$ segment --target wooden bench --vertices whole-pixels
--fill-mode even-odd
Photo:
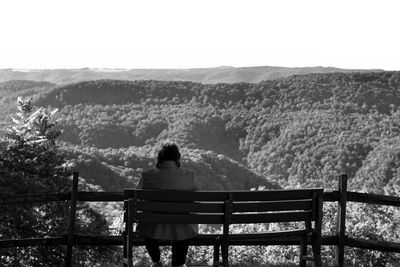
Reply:
[[[222,224],[223,234],[201,234],[190,241],[190,245],[201,245],[214,246],[214,266],[219,266],[219,247],[221,250],[223,267],[228,266],[228,247],[234,245],[261,245],[284,244],[300,244],[299,266],[305,266],[307,260],[313,260],[316,266],[321,266],[321,233],[323,197],[323,189],[276,190],[262,191],[164,191],[125,189],[124,194],[124,219],[125,223],[124,240],[124,261],[123,266],[133,266],[132,259],[133,246],[144,245],[144,237],[133,229],[133,223],[176,223],[199,224]],[[279,223],[281,222],[303,222],[298,229],[283,231],[275,231],[258,233],[234,234],[229,233],[229,225],[234,224],[263,223]],[[307,244],[312,244],[313,257],[307,257]],[[163,241],[160,245],[169,245],[169,241]]]

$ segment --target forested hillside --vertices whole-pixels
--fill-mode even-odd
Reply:
[[[245,184],[248,168],[270,183],[276,183],[283,187],[320,186],[331,188],[336,185],[335,176],[342,172],[349,174],[351,187],[358,189],[372,190],[380,193],[397,194],[399,176],[397,159],[400,152],[395,144],[400,130],[400,74],[396,72],[380,72],[376,73],[338,73],[299,75],[287,78],[256,83],[216,84],[209,85],[191,82],[95,80],[59,86],[47,83],[16,81],[0,84],[4,112],[9,110],[10,100],[17,93],[34,96],[35,104],[39,106],[60,108],[63,146],[76,152],[71,158],[82,155],[91,170],[100,170],[96,163],[111,171],[109,175],[101,175],[108,172],[95,172],[96,183],[114,190],[123,185],[117,181],[136,182],[141,169],[150,167],[157,146],[165,139],[176,141],[191,154],[208,155],[210,165],[205,164],[206,159],[188,159],[190,164],[201,172],[200,164],[210,167],[201,175],[216,173],[215,177],[227,176],[230,182],[221,187],[231,188],[232,183],[238,188],[256,187],[256,183]],[[236,167],[243,171],[241,178],[231,179]],[[115,184],[103,181],[115,176]],[[213,184],[219,188],[224,184],[220,181]],[[133,153],[140,153],[134,158],[127,157]]]
[[[162,140],[169,139],[176,141],[184,148],[211,151],[245,166],[269,180],[284,187],[309,186],[323,186],[331,189],[336,184],[335,177],[340,172],[349,173],[351,186],[357,189],[373,190],[377,192],[397,193],[396,182],[398,178],[395,170],[385,171],[367,165],[376,164],[376,160],[383,161],[382,153],[397,153],[391,144],[399,134],[400,74],[396,72],[379,73],[357,73],[347,74],[339,73],[303,75],[258,83],[218,84],[210,85],[188,82],[96,80],[60,86],[35,99],[37,105],[58,107],[63,115],[60,124],[64,132],[61,137],[64,141],[78,146],[102,149],[113,148],[113,154],[128,148],[133,149],[147,146],[154,149]],[[388,155],[385,164],[396,166],[393,157]],[[121,169],[128,168],[127,162],[120,164],[109,162],[110,166],[118,165]],[[380,186],[371,186],[374,182]],[[390,150],[382,149],[391,146]],[[373,169],[375,175],[370,175]]]
[[[265,188],[289,188],[323,186],[326,190],[336,188],[338,173],[348,173],[350,190],[372,192],[380,194],[400,195],[400,72],[373,72],[369,73],[334,73],[299,75],[256,83],[233,83],[205,84],[193,82],[148,80],[142,81],[98,80],[60,85],[22,81],[11,81],[0,85],[1,117],[6,125],[14,104],[11,100],[19,93],[25,96],[33,96],[35,105],[60,109],[58,127],[62,130],[59,145],[91,190],[117,191],[136,184],[143,170],[154,166],[156,152],[161,142],[167,139],[177,142],[182,147],[184,166],[195,170],[203,189],[247,189],[261,186]],[[350,207],[351,215],[348,231],[357,236],[389,240],[398,240],[396,223],[387,219],[385,214],[398,217],[398,211],[393,209],[368,208],[362,207]],[[397,260],[381,254],[368,254],[369,259],[356,264],[375,264],[383,259],[395,262]],[[332,228],[330,220],[333,210],[328,207],[326,228]],[[385,223],[387,231],[379,232],[373,228],[380,223]],[[114,207],[102,209],[110,212],[118,208]],[[361,217],[369,219],[368,227]]]

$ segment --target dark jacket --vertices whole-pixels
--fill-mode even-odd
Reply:
[[[162,190],[177,190],[192,191],[199,190],[194,171],[177,167],[174,161],[164,161],[158,167],[143,172],[142,177],[137,187],[139,189]],[[143,231],[147,236],[154,239],[173,240],[182,240],[192,238],[198,234],[198,224],[145,224],[138,227],[139,231]]]

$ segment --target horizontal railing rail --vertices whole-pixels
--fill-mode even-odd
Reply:
[[[72,247],[78,245],[109,246],[123,246],[123,238],[121,235],[111,236],[93,236],[79,235],[74,233],[76,201],[89,202],[124,202],[124,192],[97,192],[77,191],[77,182],[79,175],[76,171],[73,176],[73,188],[72,192],[53,194],[15,195],[0,196],[0,205],[13,205],[43,203],[62,201],[70,201],[70,222],[68,234],[62,236],[54,237],[10,239],[0,239],[0,248],[11,247],[44,246],[56,246],[60,245],[67,246],[66,266],[72,266]],[[344,262],[344,247],[352,247],[371,250],[400,253],[400,242],[396,242],[377,240],[370,240],[359,238],[350,237],[345,234],[345,230],[346,202],[356,202],[368,204],[400,207],[400,197],[380,195],[347,191],[347,175],[341,175],[339,178],[339,190],[324,192],[323,197],[324,202],[338,202],[337,222],[336,235],[326,235],[322,236],[322,245],[331,246],[336,246],[336,256],[337,266],[343,266]],[[242,242],[239,239],[234,245],[300,245],[299,241],[276,238],[268,241],[257,240]],[[201,240],[194,240],[190,245],[202,245]]]
[[[19,204],[28,204],[41,203],[61,201],[71,201],[71,193],[46,194],[24,195],[10,195],[5,198],[0,198],[0,205]],[[77,200],[87,202],[123,202],[124,198],[123,192],[97,192],[77,191]]]
[[[71,193],[59,193],[57,194],[46,194],[24,195],[8,195],[7,198],[0,198],[0,205],[13,204],[25,204],[44,203],[49,202],[66,201],[70,201],[71,199]]]
[[[361,193],[348,191],[347,194],[347,201],[350,202],[357,202],[369,204],[382,205],[400,207],[400,197],[381,195],[372,194],[366,193]]]
[[[25,195],[11,195],[6,198],[0,199],[0,205],[21,204],[28,204],[41,203],[61,201],[71,201],[71,193],[59,193],[57,194],[47,194]],[[123,192],[99,192],[77,191],[77,200],[85,202],[124,202],[124,197]],[[324,192],[323,197],[324,202],[334,202],[338,201],[338,191],[332,191],[330,192]],[[372,202],[362,200],[366,197],[362,194],[364,196],[360,197],[356,196],[357,199],[351,201],[358,202],[363,202],[371,204],[381,204],[373,201]],[[348,192],[349,195],[351,195],[355,192]],[[359,195],[361,193],[355,193],[355,194]],[[390,204],[383,204],[386,205],[392,205]],[[396,198],[395,196],[390,198]],[[396,201],[400,201],[400,199]]]

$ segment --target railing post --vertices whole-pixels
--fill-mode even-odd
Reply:
[[[133,199],[131,196],[128,200],[128,208],[127,229],[126,228],[127,236],[127,251],[126,249],[127,257],[127,266],[129,267],[133,267],[133,237],[134,239],[133,232],[133,223],[136,222],[137,218],[137,193],[138,192],[134,191],[133,195]]]
[[[77,193],[78,185],[79,173],[74,171],[73,176],[72,187],[71,196],[70,207],[69,226],[68,233],[67,246],[67,250],[65,262],[65,266],[67,267],[71,267],[72,265],[72,254],[73,246],[74,230],[76,214]]]
[[[339,196],[337,216],[336,229],[336,233],[338,241],[336,248],[335,254],[336,262],[338,267],[344,267],[344,249],[346,241],[345,229],[346,213],[347,190],[347,178],[348,178],[346,174],[341,174],[339,177],[339,187],[338,185]]]
[[[232,208],[233,196],[231,192],[229,192],[228,195],[228,199],[224,201],[224,214],[223,233],[221,245],[222,263],[223,267],[228,267],[229,265],[229,259],[228,255],[229,247],[229,226],[232,222]]]

